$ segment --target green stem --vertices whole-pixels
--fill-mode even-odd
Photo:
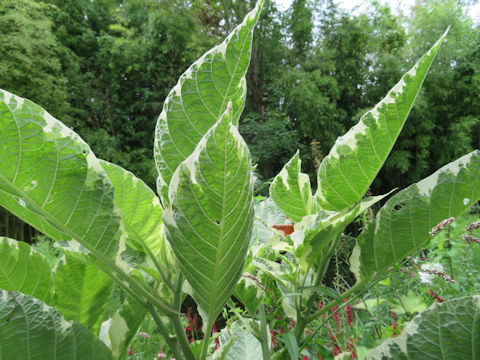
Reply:
[[[322,315],[335,306],[341,305],[343,302],[343,300],[349,297],[354,293],[362,286],[364,282],[361,282],[356,284],[351,288],[344,293],[338,300],[334,300],[323,306],[322,308],[306,318],[306,324],[310,323],[311,322]]]
[[[261,342],[263,359],[265,360],[269,360],[270,358],[270,354],[268,344],[268,335],[266,318],[265,313],[265,308],[263,303],[262,303],[259,308],[259,313],[261,329],[261,336],[262,340]]]
[[[170,290],[174,291],[174,287],[172,283],[165,274],[157,259],[154,255],[149,247],[141,241],[140,242],[144,250],[152,261],[154,265],[161,277],[163,282],[170,288]]]
[[[146,303],[146,307],[152,316],[156,324],[159,331],[166,341],[175,358],[181,360],[186,359],[180,351],[179,352],[177,341],[173,338],[170,337],[168,332],[163,322],[156,311],[152,305]]]
[[[174,327],[175,332],[179,341],[181,349],[187,360],[194,360],[195,358],[191,350],[189,342],[187,338],[179,315],[174,315],[169,317],[170,318]],[[175,310],[180,314],[182,295],[182,291],[181,291],[184,279],[183,274],[179,271],[177,281],[175,287],[174,296],[174,300],[173,305]]]
[[[203,341],[200,357],[199,359],[202,360],[206,359],[207,354],[209,346],[209,343],[211,335],[211,329],[213,325],[213,321],[209,319],[208,318],[207,325],[204,329],[205,335]]]
[[[98,261],[94,264],[98,267],[114,280],[128,293],[132,292],[137,294],[136,295],[145,299],[143,302],[150,302],[163,313],[167,315],[175,315],[179,313],[170,307],[157,298],[155,293],[152,293],[152,288],[146,287],[146,285],[142,284],[132,277],[127,274],[114,263],[105,257],[95,254],[95,256]]]

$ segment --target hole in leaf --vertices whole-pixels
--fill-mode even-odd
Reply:
[[[218,220],[215,220],[216,224],[219,225],[221,224],[220,220],[216,219]]]
[[[396,204],[393,209],[396,211],[400,211],[405,205],[404,203],[399,203],[401,204]]]

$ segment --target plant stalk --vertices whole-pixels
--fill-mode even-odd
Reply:
[[[213,325],[213,321],[209,319],[208,318],[207,325],[204,329],[205,337],[204,335],[200,357],[199,359],[202,360],[206,359],[207,354],[211,335],[211,330]]]
[[[185,329],[184,329],[180,319],[180,315],[171,315],[170,318],[172,323],[174,327],[175,332],[179,341],[181,349],[187,360],[194,360],[195,358],[191,350],[190,345],[185,333]],[[173,307],[180,314],[181,304],[182,291],[181,291],[184,279],[183,274],[179,272],[177,280],[175,287]]]
[[[268,343],[268,335],[266,318],[265,313],[265,308],[263,303],[262,303],[259,308],[259,313],[261,329],[261,336],[262,340],[261,343],[263,359],[266,360],[270,360],[270,353]]]
[[[148,310],[152,316],[156,324],[158,329],[166,341],[176,360],[177,359],[186,359],[183,355],[179,350],[177,343],[177,341],[169,336],[168,332],[160,317],[152,305],[147,303],[145,305]]]

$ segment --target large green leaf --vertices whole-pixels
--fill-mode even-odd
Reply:
[[[417,96],[430,66],[441,44],[446,36],[446,32],[421,59],[402,78],[374,108],[363,115],[358,124],[353,127],[343,136],[339,137],[330,152],[321,162],[318,172],[318,189],[315,197],[320,207],[329,210],[340,210],[357,202],[362,198],[375,178],[395,143]]]
[[[314,213],[316,209],[316,205],[313,198],[311,189],[309,176],[301,172],[301,161],[299,157],[299,151],[297,151],[290,161],[286,164],[278,175],[274,179],[270,187],[270,196],[281,211],[291,219],[295,223],[300,222],[304,216],[309,215]]]
[[[248,14],[243,21],[223,42],[206,53],[189,68],[180,78],[177,84],[172,90],[165,101],[162,112],[158,120],[155,135],[155,159],[159,175],[157,183],[158,192],[165,207],[168,203],[168,185],[178,165],[190,156],[203,136],[218,120],[225,110],[228,103],[232,102],[233,112],[232,122],[237,126],[239,118],[244,106],[246,90],[245,75],[249,64],[253,32],[264,0],[260,0],[253,11]]]
[[[51,238],[57,241],[69,241],[72,248],[78,249],[80,243],[97,261],[97,265],[110,276],[122,279],[121,284],[129,291],[135,289],[136,293],[167,312],[174,311],[153,296],[153,292],[126,274],[131,269],[120,255],[124,250],[126,234],[124,227],[122,210],[115,204],[113,187],[99,161],[80,137],[37,105],[28,100],[16,96],[0,89],[0,205]]]
[[[480,151],[475,151],[445,166],[423,180],[404,189],[387,201],[374,220],[359,236],[351,258],[351,267],[358,281],[368,280],[376,273],[381,273],[427,244],[430,238],[429,231],[437,224],[446,218],[458,216],[480,199]]]
[[[72,131],[36,104],[0,89],[0,205],[55,240],[76,240],[93,253],[100,257],[114,259],[121,248],[124,235],[121,225],[122,218],[121,213],[114,203],[112,186],[100,164],[85,142]]]
[[[51,268],[47,260],[43,255],[27,244],[10,239],[0,237],[0,289],[21,292],[25,294],[30,295],[47,303],[51,302],[53,291],[53,280]]]
[[[54,272],[55,286],[55,306],[64,316],[68,320],[74,320],[79,322],[95,334],[99,332],[101,323],[104,319],[107,305],[107,301],[111,296],[113,284],[112,280],[104,273],[94,266],[80,259],[78,254],[74,256],[67,251],[65,255],[57,265]]]
[[[366,360],[416,360],[459,359],[480,359],[480,296],[476,295],[471,297],[460,298],[439,304],[435,304],[430,308],[416,316],[408,325],[400,336],[388,340],[367,355]]]
[[[249,151],[235,126],[231,123],[232,109],[229,108],[222,117],[205,135],[192,155],[179,166],[171,182],[169,192],[170,207],[166,209],[163,217],[166,229],[166,236],[171,244],[182,271],[192,288],[193,296],[200,308],[203,317],[213,321],[230,296],[241,274],[248,248],[254,213],[253,204],[253,186],[252,169]]]
[[[0,290],[0,359],[43,360],[50,360],[54,359],[61,360],[92,359],[101,360],[106,359],[113,360],[111,353],[105,345],[85,328],[76,322],[67,322],[57,310],[48,306],[39,300],[24,294]]]

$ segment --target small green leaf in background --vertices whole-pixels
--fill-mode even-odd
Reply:
[[[304,216],[314,213],[316,209],[316,205],[313,198],[308,175],[301,172],[301,161],[299,157],[299,151],[298,151],[283,168],[273,181],[270,187],[270,196],[281,211],[295,223],[300,222]]]
[[[223,330],[219,338],[220,343],[219,354],[215,351],[213,358],[215,359],[242,360],[263,360],[261,345],[257,338],[250,332],[240,327],[235,327],[232,329],[227,329]]]
[[[422,299],[414,294],[413,291],[409,291],[407,295],[400,297],[400,301],[392,307],[393,311],[398,314],[403,314],[406,312],[409,314],[419,313],[427,309],[428,305],[424,303]]]
[[[257,310],[260,305],[264,299],[264,289],[262,289],[255,279],[252,279],[253,275],[248,274],[244,274],[240,280],[236,285],[233,295],[243,304],[249,313],[252,318],[254,318]]]

